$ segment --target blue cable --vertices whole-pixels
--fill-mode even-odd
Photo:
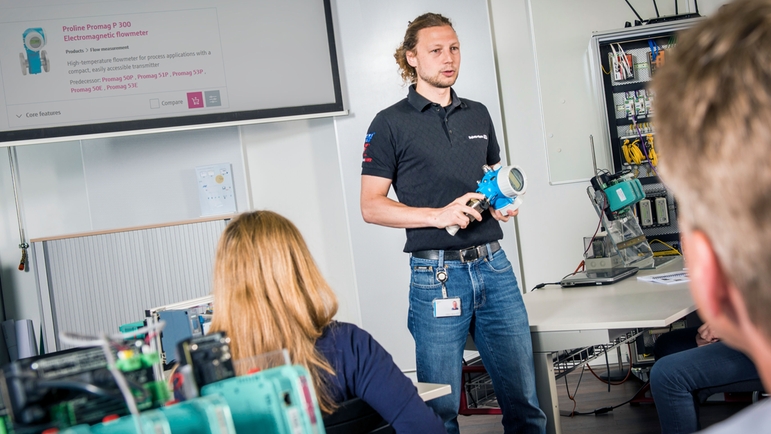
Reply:
[[[651,50],[651,57],[652,61],[656,61],[656,59],[660,50],[659,46],[651,39],[647,41]]]

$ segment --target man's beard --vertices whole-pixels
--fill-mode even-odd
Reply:
[[[423,81],[432,86],[438,88],[448,88],[452,86],[456,82],[457,78],[457,73],[452,77],[448,78],[438,74],[432,77],[426,76],[421,74],[420,77]]]

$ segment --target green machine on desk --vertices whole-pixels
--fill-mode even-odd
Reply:
[[[607,232],[606,240],[610,240],[606,249],[609,266],[603,268],[628,267],[646,268],[653,263],[653,253],[634,212],[633,205],[643,200],[645,196],[641,183],[631,171],[623,171],[613,174],[597,172],[591,180],[591,186],[587,187],[587,193]]]
[[[133,415],[91,426],[81,425],[60,432],[64,434],[141,434],[137,427],[141,425],[141,433],[186,434],[237,434],[258,432],[262,434],[285,434],[306,433],[323,434],[325,430],[310,376],[303,366],[296,365],[284,365],[248,375],[235,377],[208,384],[202,388],[200,397],[141,413],[137,422]]]
[[[77,434],[226,434],[259,432],[263,434],[323,434],[325,430],[312,379],[308,371],[302,365],[291,365],[287,353],[283,351],[280,360],[266,355],[249,360],[243,370],[248,375],[236,376],[228,339],[222,332],[192,338],[180,343],[178,349],[184,362],[173,376],[175,395],[180,402],[170,401],[171,388],[166,380],[156,377],[156,368],[161,364],[159,355],[147,342],[152,340],[125,338],[102,338],[99,346],[80,347],[13,362],[0,370],[0,434],[64,433]],[[153,324],[136,332],[156,332],[162,328]],[[183,383],[191,385],[186,391],[191,393],[177,395]],[[180,371],[185,371],[190,374],[186,378]]]
[[[132,415],[94,425],[80,425],[61,431],[62,434],[133,434],[140,433],[185,434],[227,434],[236,433],[232,417],[227,401],[221,396],[210,396],[195,399],[149,411],[141,412],[136,421]]]
[[[223,396],[230,407],[233,416],[236,433],[253,433],[258,426],[261,434],[325,433],[324,428],[311,377],[305,368],[299,365],[285,365],[249,375],[236,377],[209,384],[202,388],[201,393],[203,397],[216,396]]]

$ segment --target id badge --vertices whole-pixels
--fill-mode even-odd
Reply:
[[[452,298],[440,298],[433,300],[434,317],[438,318],[443,317],[461,316],[461,301],[459,297],[454,297]]]

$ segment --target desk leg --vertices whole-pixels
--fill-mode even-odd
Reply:
[[[560,418],[558,396],[552,357],[552,353],[534,353],[534,363],[536,383],[536,390],[540,408],[545,414],[547,419],[546,434],[561,434],[561,423]]]

